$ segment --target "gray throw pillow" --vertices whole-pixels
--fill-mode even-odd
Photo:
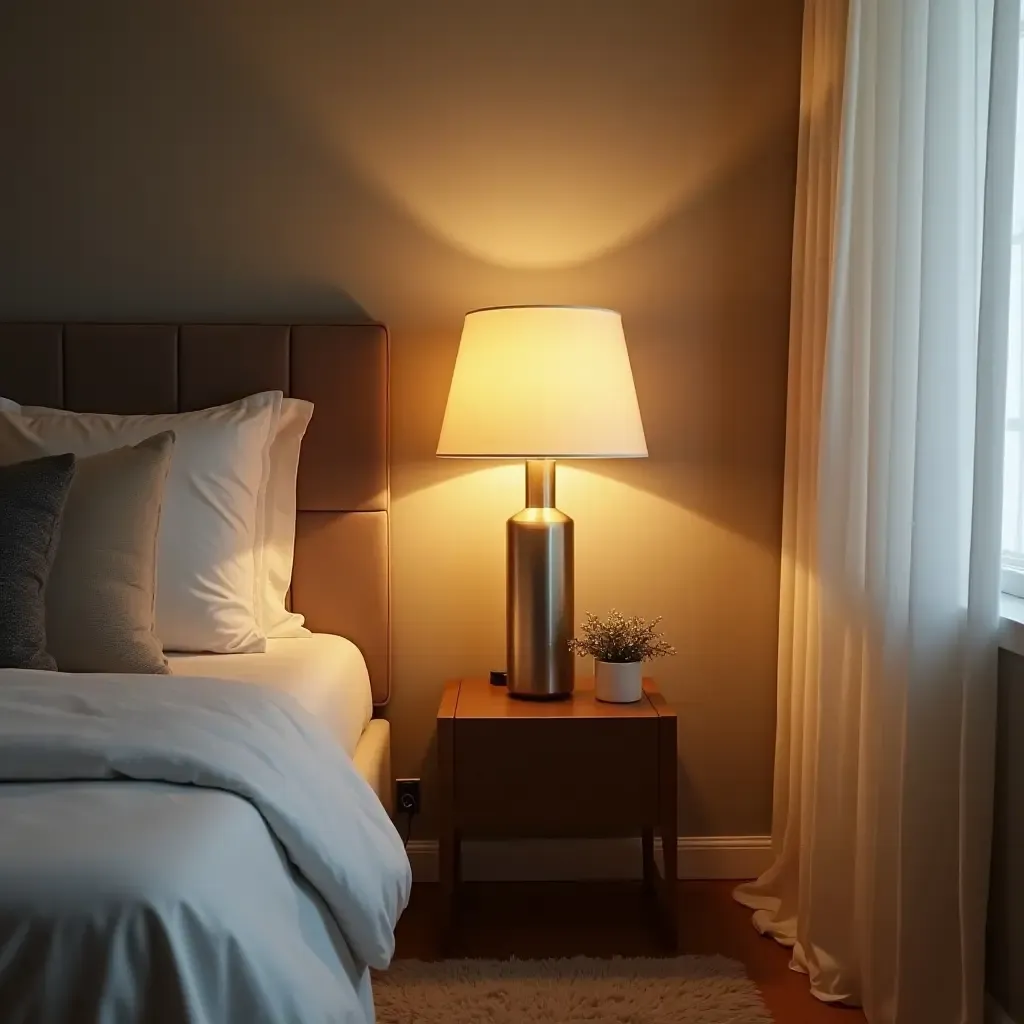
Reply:
[[[165,431],[132,446],[78,459],[76,475],[67,499],[60,540],[46,592],[46,624],[48,648],[62,672],[167,673],[168,668],[155,627],[157,544],[164,490],[174,448],[174,433]]]
[[[62,515],[75,472],[75,459],[71,454],[36,459],[0,468],[0,667],[53,670],[57,665],[47,649],[45,593],[58,544]]]

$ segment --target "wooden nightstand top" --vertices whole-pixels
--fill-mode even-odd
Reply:
[[[472,679],[454,680],[447,683],[437,716],[459,720],[474,719],[610,719],[649,718],[664,717],[670,713],[653,680],[644,678],[644,697],[635,703],[621,704],[601,702],[594,697],[593,679],[577,679],[572,698],[559,700],[525,700],[510,697],[505,687],[491,685],[487,679]]]

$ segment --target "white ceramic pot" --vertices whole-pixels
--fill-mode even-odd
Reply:
[[[642,662],[614,663],[606,662],[595,659],[595,695],[598,700],[616,703],[629,703],[639,701],[642,696]]]

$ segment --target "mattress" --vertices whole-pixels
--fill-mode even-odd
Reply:
[[[349,755],[354,755],[361,735],[371,719],[373,707],[368,669],[360,651],[351,641],[335,635],[314,634],[308,637],[268,639],[266,652],[261,654],[168,654],[170,670],[173,675],[207,677],[256,684],[289,694],[302,706],[326,725]]]

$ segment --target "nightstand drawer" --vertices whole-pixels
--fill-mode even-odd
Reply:
[[[455,798],[453,811],[456,826],[466,834],[496,834],[529,831],[531,835],[635,830],[658,821],[658,718],[637,718],[633,720],[552,718],[503,720],[497,719],[459,721],[455,732],[454,753]]]

